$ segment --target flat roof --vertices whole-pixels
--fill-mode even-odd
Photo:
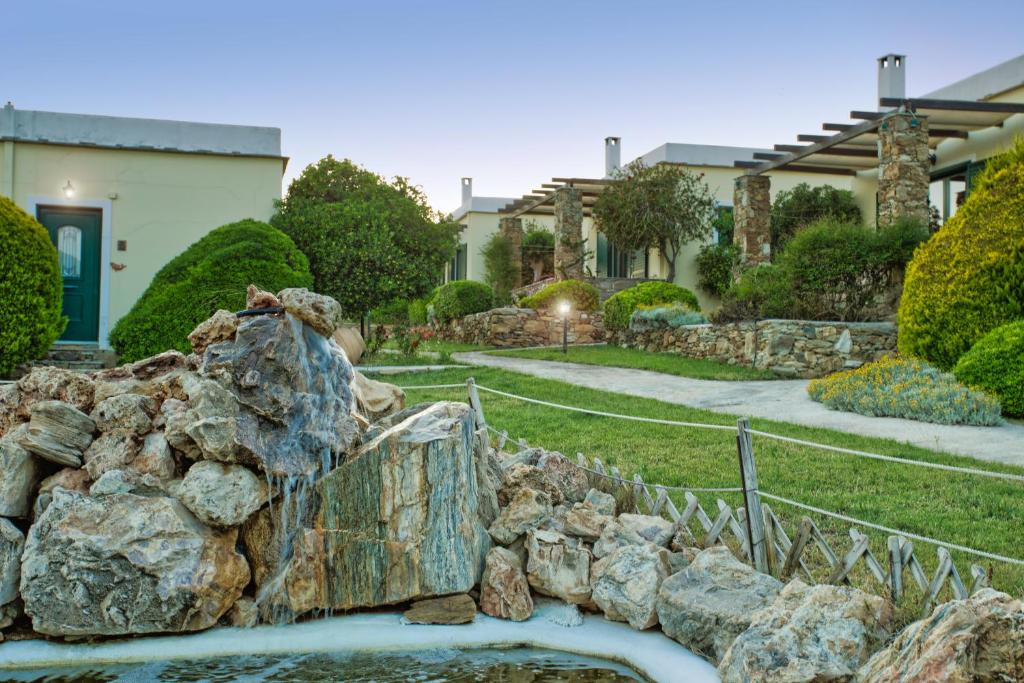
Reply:
[[[935,99],[972,100],[984,100],[1020,86],[1024,85],[1024,54],[1016,57],[931,92],[924,94],[922,98]]]
[[[281,132],[280,128],[95,115],[22,110],[9,104],[0,110],[0,139],[24,142],[123,149],[215,154],[281,158]]]
[[[682,164],[700,166],[712,166],[733,167],[733,163],[738,159],[753,160],[756,153],[771,152],[767,149],[734,146],[674,143],[666,143],[637,158],[647,166],[651,166],[662,163]]]
[[[515,201],[516,198],[482,196],[473,196],[469,203],[465,203],[457,209],[453,214],[453,220],[458,221],[470,212],[491,213],[496,213],[503,207],[510,202]]]

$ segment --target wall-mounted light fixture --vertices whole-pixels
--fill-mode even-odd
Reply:
[[[66,184],[62,189],[65,198],[70,199],[74,197],[75,193],[75,189],[69,179]]]

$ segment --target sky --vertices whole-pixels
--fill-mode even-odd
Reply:
[[[475,195],[519,196],[556,176],[599,177],[603,172],[603,138],[621,136],[624,162],[667,142],[769,147],[776,143],[796,144],[797,133],[820,133],[822,122],[848,122],[850,109],[876,109],[875,58],[891,52],[908,55],[907,93],[919,95],[1024,53],[1024,1],[866,3],[681,1],[417,2],[204,1],[1,0],[6,27],[0,47],[0,99],[27,109],[281,127],[283,155],[290,157],[284,183],[327,154],[350,159],[385,176],[403,175],[422,186],[435,209],[452,212],[460,203],[460,177],[473,177]]]

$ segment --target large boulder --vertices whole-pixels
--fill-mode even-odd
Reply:
[[[91,417],[100,431],[105,432],[116,430],[126,430],[138,435],[144,435],[153,429],[152,418],[156,411],[157,405],[152,398],[138,394],[130,393],[124,393],[107,398],[97,404],[92,412]]]
[[[134,394],[148,397],[158,402],[170,397],[181,399],[185,397],[181,386],[182,378],[195,370],[189,358],[178,351],[172,350],[132,363],[99,371],[94,376],[94,402],[98,405],[109,398],[125,394]]]
[[[604,526],[597,541],[594,545],[594,557],[602,558],[617,549],[624,546],[650,543],[660,547],[667,547],[672,539],[674,532],[674,524],[659,516],[626,513],[619,516]]]
[[[303,288],[287,288],[278,293],[277,297],[287,312],[307,325],[324,337],[330,338],[343,320],[341,305],[331,297],[311,292]]]
[[[509,545],[529,530],[537,527],[552,514],[552,507],[550,497],[545,493],[526,488],[519,490],[515,497],[500,513],[490,526],[489,533],[496,542],[505,545]]]
[[[634,629],[643,630],[658,624],[658,617],[656,607],[659,588],[671,571],[669,553],[667,549],[657,547],[651,544],[621,547],[593,564],[591,571],[592,598],[608,619],[628,622]]]
[[[527,575],[530,586],[539,593],[558,598],[573,604],[588,604],[591,598],[590,577],[591,554],[582,542],[555,531],[537,529],[529,531],[526,538],[527,564]]]
[[[583,502],[588,504],[596,511],[601,514],[611,516],[615,516],[617,507],[615,498],[612,494],[601,491],[595,488],[591,488],[587,493]]]
[[[754,614],[749,628],[738,636],[722,659],[719,670],[723,683],[744,683],[754,679],[768,683],[809,683],[819,681],[852,681],[856,671],[889,636],[892,622],[892,609],[886,600],[851,587],[824,585],[808,586],[797,579],[786,586],[770,606]]]
[[[534,465],[523,463],[518,463],[506,468],[503,461],[502,466],[504,473],[503,483],[497,494],[499,504],[503,507],[509,504],[520,489],[527,488],[546,493],[550,498],[552,505],[559,505],[565,500],[562,492],[543,470]]]
[[[84,454],[84,466],[93,480],[99,479],[105,472],[125,468],[133,462],[141,447],[143,441],[133,432],[126,429],[117,429],[102,434],[91,444]]]
[[[722,658],[735,639],[749,627],[753,614],[771,604],[783,587],[779,581],[738,561],[727,547],[717,546],[703,551],[683,570],[668,577],[659,588],[657,607],[658,618],[664,633],[694,652],[716,662]]]
[[[29,417],[29,408],[34,404],[41,401],[60,401],[68,404],[82,412],[88,413],[92,408],[95,390],[93,381],[85,375],[70,370],[47,366],[36,366],[29,373],[18,380],[19,402],[18,414],[23,418]]]
[[[190,467],[177,490],[177,497],[196,517],[209,526],[225,528],[240,525],[266,502],[268,497],[268,485],[244,466],[210,461],[200,461]]]
[[[340,325],[335,331],[332,336],[334,340],[345,353],[349,361],[354,365],[358,364],[362,356],[366,350],[366,345],[358,328],[350,325]]]
[[[472,597],[466,594],[427,599],[414,602],[402,615],[407,622],[414,624],[442,624],[449,625],[471,623],[476,617],[476,605]]]
[[[49,505],[29,531],[22,559],[20,593],[35,630],[46,635],[117,635],[201,630],[215,624],[238,598],[251,577],[245,559],[235,551],[237,531],[216,532],[201,524],[186,508],[173,498],[116,494],[95,498],[56,488]]]
[[[479,609],[490,616],[515,621],[524,621],[532,615],[533,605],[528,582],[523,570],[522,561],[516,553],[504,547],[496,546],[488,552],[481,581]]]
[[[213,344],[233,340],[234,336],[239,324],[238,317],[230,311],[223,309],[219,309],[209,318],[201,323],[187,336],[195,354],[199,355],[203,354],[206,348]],[[247,305],[247,309],[252,307]]]
[[[956,683],[1024,681],[1024,603],[994,589],[984,589],[968,599],[953,601],[937,606],[930,616],[907,626],[888,647],[877,653],[859,670],[856,680],[860,683],[922,683],[937,681]]]
[[[83,452],[92,444],[95,424],[90,417],[70,404],[59,400],[46,400],[33,403],[29,409],[30,419],[28,430],[24,432],[19,442],[22,447],[40,457],[60,465],[78,467],[82,465]]]
[[[28,429],[27,424],[22,424],[0,438],[0,517],[26,517],[30,510],[30,501],[33,489],[38,479],[39,470],[36,458],[19,444],[19,440],[24,437]]]
[[[537,461],[537,466],[559,490],[564,500],[570,504],[582,502],[591,488],[587,473],[568,460],[563,454],[556,452],[543,452]]]
[[[405,409],[405,394],[403,390],[395,385],[367,378],[360,372],[354,371],[350,387],[359,412],[371,422],[375,422],[382,418]]]
[[[588,503],[575,503],[571,509],[567,511],[562,531],[566,534],[579,537],[591,542],[598,540],[605,528],[613,521],[613,517],[598,512]]]
[[[25,539],[21,531],[6,519],[0,517],[0,607],[11,603],[18,595],[22,553]]]

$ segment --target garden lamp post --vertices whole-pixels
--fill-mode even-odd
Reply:
[[[571,307],[569,301],[562,301],[558,308],[563,320],[563,335],[562,346],[563,354],[567,354],[568,327],[569,319],[569,315]]]

